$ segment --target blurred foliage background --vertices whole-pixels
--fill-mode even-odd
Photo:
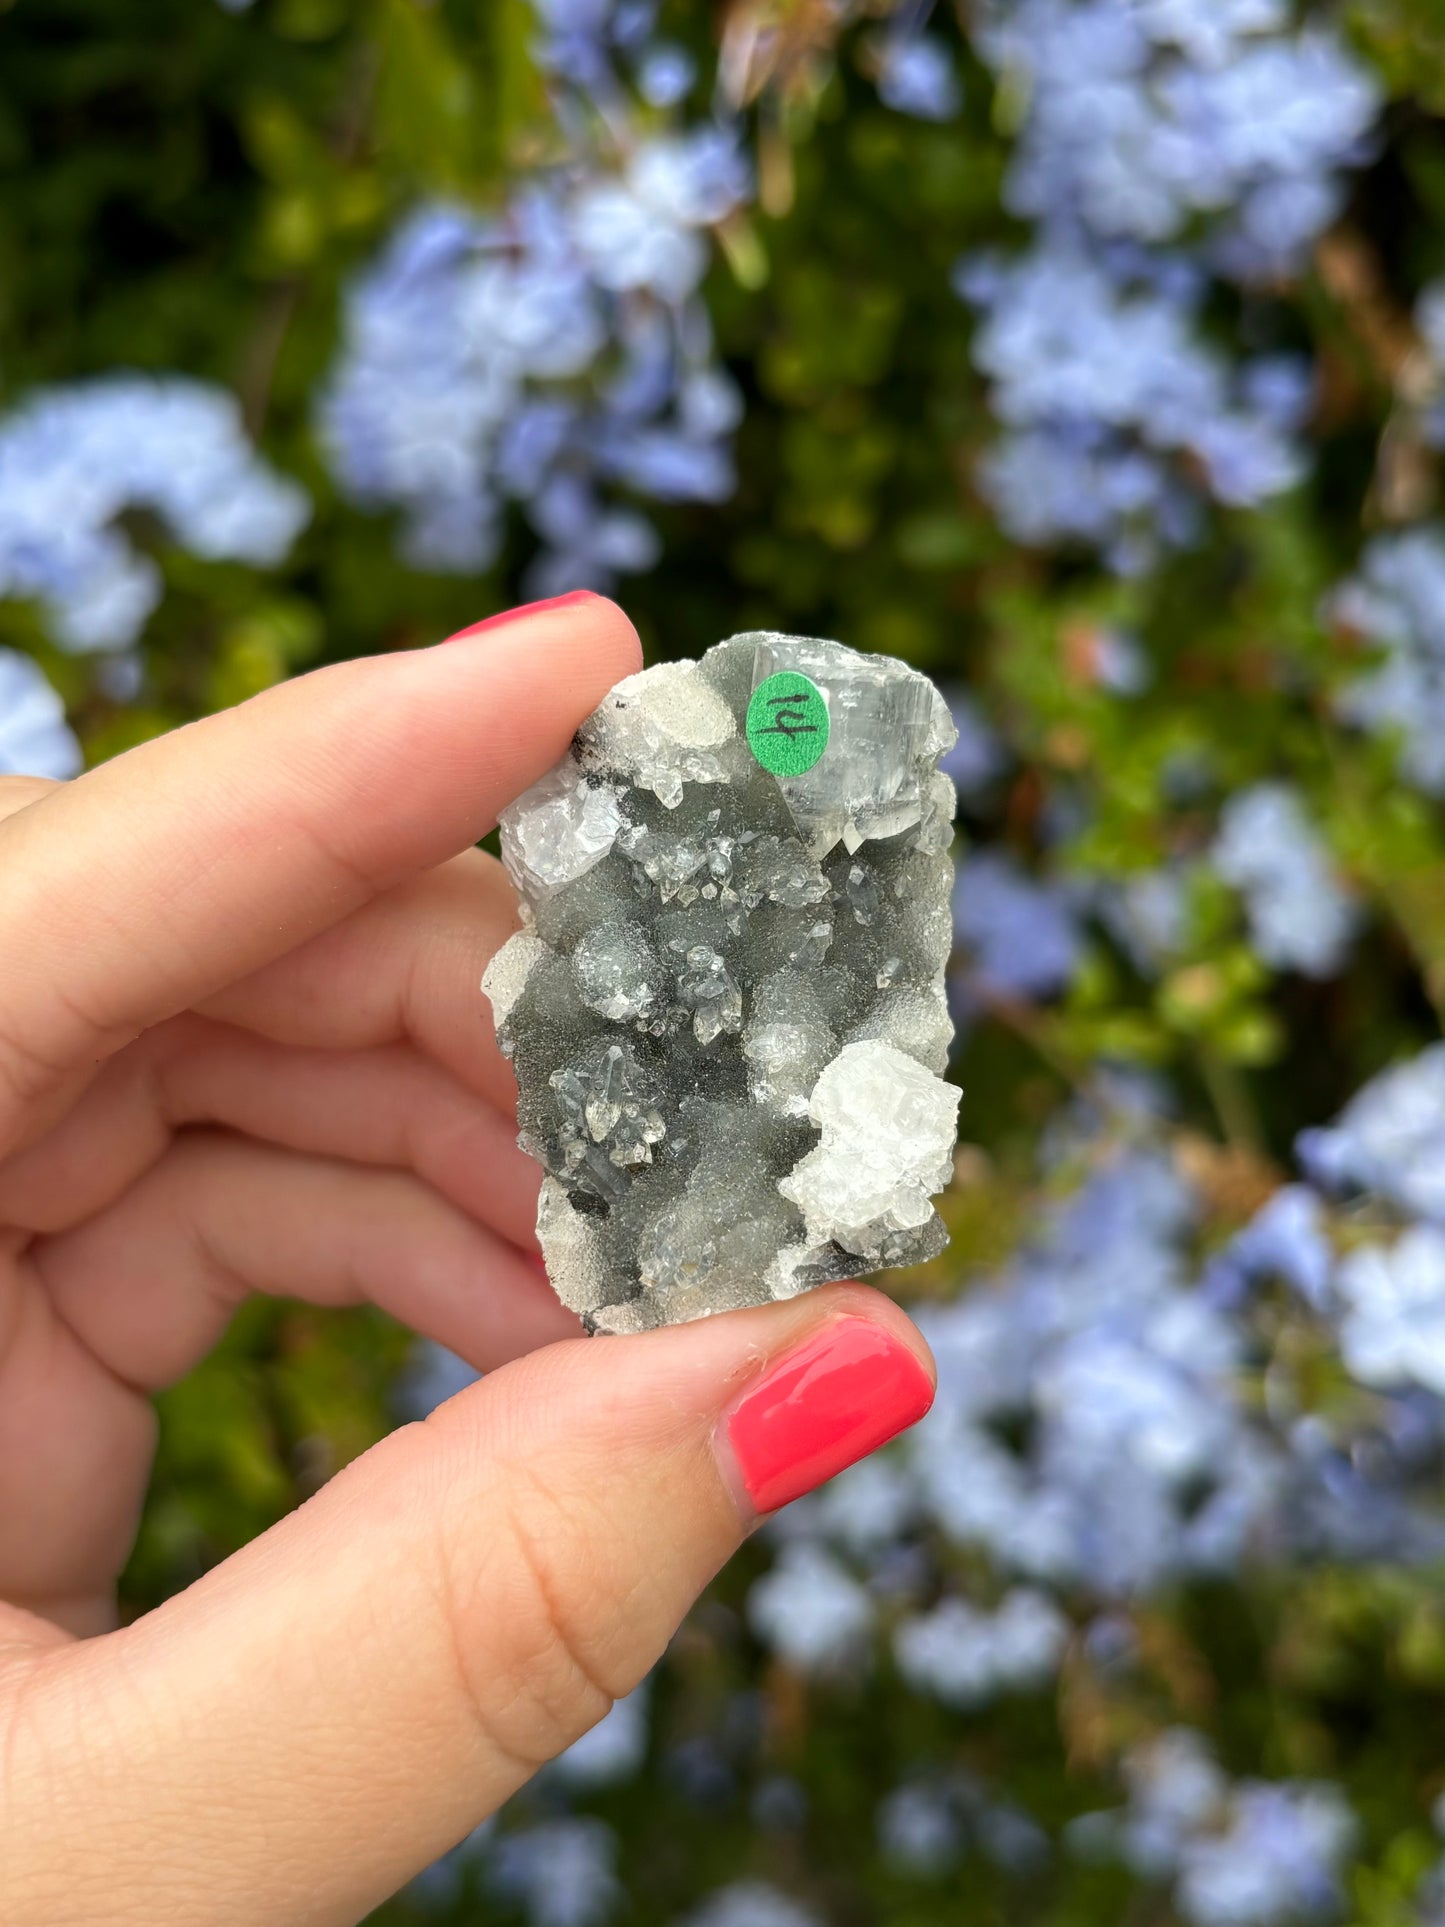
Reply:
[[[1252,1927],[1313,1917],[1378,1927],[1445,1918],[1445,1493],[1445,535],[1437,516],[1445,411],[1445,34],[1436,0],[1293,7],[1279,0],[532,0],[8,0],[0,24],[0,767],[62,775],[323,661],[426,643],[511,602],[585,582],[619,594],[656,660],[777,626],[906,657],[946,685],[960,722],[956,1002],[964,1112],[947,1257],[895,1287],[922,1315],[943,1367],[939,1409],[914,1438],[786,1515],[723,1574],[649,1684],[503,1815],[376,1916],[381,1921],[702,1922],[711,1927],[976,1921]],[[355,1454],[469,1375],[378,1316],[251,1304],[206,1367],[162,1399],[161,1464],[124,1593],[136,1614],[262,1530]]]

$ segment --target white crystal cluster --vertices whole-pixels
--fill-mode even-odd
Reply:
[[[931,1198],[949,1178],[959,1093],[942,1079],[952,1035],[942,980],[950,946],[952,786],[936,765],[956,736],[947,708],[926,678],[901,663],[820,640],[750,633],[719,644],[700,661],[663,664],[620,682],[580,729],[566,758],[503,814],[502,855],[520,895],[524,927],[495,956],[482,983],[518,1078],[521,1142],[546,1168],[537,1227],[554,1288],[594,1331],[627,1332],[793,1295],[816,1284],[935,1256],[947,1239]],[[782,670],[808,676],[828,708],[827,749],[806,773],[773,776],[753,757],[744,726],[753,689]]]

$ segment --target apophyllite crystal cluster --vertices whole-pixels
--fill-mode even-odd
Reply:
[[[495,956],[482,983],[518,1079],[520,1141],[545,1167],[537,1230],[557,1293],[594,1331],[627,1332],[793,1295],[819,1283],[936,1256],[947,1238],[931,1200],[950,1175],[959,1093],[942,1079],[952,1033],[942,980],[950,946],[952,785],[936,764],[956,736],[947,707],[926,677],[891,658],[857,653],[834,642],[755,632],[720,643],[698,662],[665,663],[622,681],[582,725],[567,756],[502,815],[502,852],[520,896],[524,926]]]

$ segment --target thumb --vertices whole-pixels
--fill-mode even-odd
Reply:
[[[636,1684],[660,1655],[693,1599],[763,1513],[806,1491],[924,1414],[934,1381],[923,1341],[896,1306],[863,1287],[844,1286],[778,1305],[632,1337],[569,1341],[510,1364],[357,1461],[303,1508],[162,1609],[101,1641],[33,1656],[21,1681],[0,1671],[0,1690],[23,1691],[23,1717],[1,1718],[7,1848],[0,1874],[0,1915],[10,1927],[89,1921],[244,1927],[354,1922],[461,1837]]]

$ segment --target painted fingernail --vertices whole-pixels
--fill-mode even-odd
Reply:
[[[757,1385],[750,1387],[725,1421],[724,1433],[751,1505],[760,1513],[773,1511],[816,1487],[922,1418],[933,1402],[933,1382],[913,1351],[881,1326],[861,1317],[836,1318],[806,1343],[777,1361]]]
[[[452,641],[465,639],[533,617],[544,612],[564,609],[600,599],[592,590],[576,590],[560,596],[546,599],[499,612],[456,632],[446,640]]]

